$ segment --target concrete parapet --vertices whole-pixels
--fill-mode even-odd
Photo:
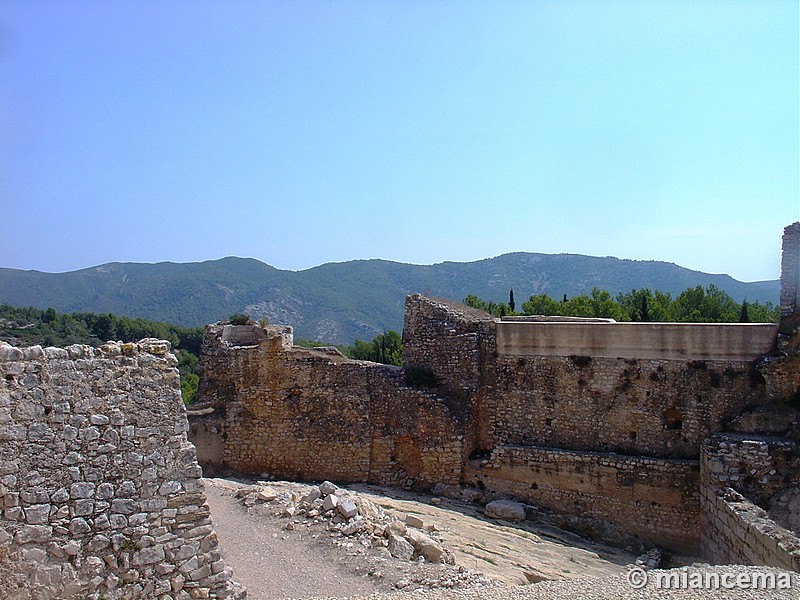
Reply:
[[[573,322],[504,321],[497,323],[497,352],[502,355],[535,356],[567,356],[579,354],[600,358],[619,358],[665,360],[721,360],[740,361],[755,360],[774,350],[777,328],[775,324],[729,324]]]

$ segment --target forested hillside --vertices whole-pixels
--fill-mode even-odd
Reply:
[[[675,297],[690,287],[714,285],[737,301],[778,303],[779,281],[744,283],[725,275],[706,274],[663,262],[637,261],[564,254],[515,253],[468,263],[447,262],[433,265],[413,265],[380,260],[367,260],[327,264],[297,272],[280,270],[253,259],[229,258],[198,263],[113,263],[67,273],[49,273],[0,268],[0,301],[16,306],[52,307],[61,312],[111,313],[192,327],[224,319],[236,312],[245,312],[256,320],[266,316],[272,323],[294,326],[296,337],[350,345],[356,338],[370,339],[388,329],[402,329],[404,298],[410,292],[459,301],[471,293],[488,301],[505,302],[511,287],[523,299],[542,294],[558,299],[589,294],[596,287],[615,295],[637,289],[659,290]]]

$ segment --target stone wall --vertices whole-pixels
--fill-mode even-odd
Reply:
[[[168,341],[144,340],[135,344],[109,343],[97,349],[76,345],[64,349],[35,347],[19,349],[0,342],[0,552],[0,598],[72,599],[223,598],[235,595],[230,572],[219,554],[193,446],[187,441],[188,424],[180,394],[178,374]]]
[[[422,385],[408,385],[404,369],[343,358],[336,350],[294,348],[284,329],[239,326],[253,331],[251,338],[229,326],[208,326],[202,356],[203,382],[200,392],[202,405],[214,409],[214,413],[193,420],[193,432],[207,436],[211,427],[218,429],[223,446],[224,466],[244,473],[265,474],[300,480],[367,481],[390,485],[430,487],[437,483],[458,483],[464,458],[463,430],[469,418],[470,406],[440,397]]]
[[[464,476],[468,484],[570,514],[606,520],[653,543],[681,552],[697,551],[700,528],[699,466],[697,461],[656,459],[644,457],[630,457],[607,453],[580,452],[527,446],[498,446],[486,458],[471,460]]]
[[[436,483],[479,483],[489,492],[512,495],[558,510],[604,518],[673,548],[696,548],[702,526],[698,466],[704,440],[719,430],[800,437],[800,342],[797,297],[800,262],[800,222],[785,229],[781,324],[638,324],[568,318],[511,318],[502,320],[458,304],[414,294],[406,298],[403,369],[347,360],[332,351],[293,348],[290,330],[220,327],[210,329],[204,353],[201,399],[213,412],[194,421],[193,436],[213,442],[201,452],[211,461],[237,470],[296,478],[362,481],[429,487]],[[800,500],[800,487],[781,498],[788,508]]]
[[[673,549],[697,551],[701,524],[700,516],[698,462],[703,442],[712,433],[736,426],[759,432],[785,434],[793,429],[785,413],[763,415],[763,409],[775,403],[759,365],[760,358],[775,348],[776,325],[615,324],[600,320],[516,318],[507,322],[416,295],[408,297],[405,330],[406,364],[429,369],[440,382],[457,382],[470,393],[473,418],[467,425],[464,438],[471,458],[465,469],[464,483],[480,484],[489,492],[512,495],[560,511],[603,518]],[[782,379],[789,386],[796,385],[789,376]]]
[[[716,490],[703,488],[702,500],[705,523],[702,539],[702,547],[703,557],[715,564],[746,564],[771,566],[800,572],[800,539],[792,532],[776,524],[765,511],[731,488],[723,488]]]
[[[782,241],[781,276],[781,291],[780,302],[782,319],[800,313],[800,222],[795,222],[784,229]]]
[[[473,392],[481,385],[486,359],[486,347],[494,351],[494,320],[487,313],[447,301],[426,298],[417,293],[406,298],[403,338],[403,362],[406,367],[421,367],[430,371],[434,374],[438,383],[452,391]]]
[[[712,433],[723,429],[745,410],[767,402],[764,379],[751,361],[669,360],[595,357],[590,355],[540,356],[500,355],[496,361],[492,434],[487,436],[490,448],[502,444],[531,445],[659,457],[697,459],[704,439]]]
[[[701,461],[701,504],[704,517],[701,541],[703,556],[716,563],[739,563],[774,566],[800,571],[800,539],[796,533],[783,525],[795,524],[795,519],[774,518],[769,512],[787,489],[796,489],[800,481],[800,453],[796,444],[788,439],[746,435],[718,434],[711,437],[704,445]]]

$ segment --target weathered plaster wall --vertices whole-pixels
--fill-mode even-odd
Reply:
[[[643,323],[587,321],[582,322],[530,321],[516,319],[497,321],[497,353],[504,355],[533,356],[568,356],[577,354],[599,358],[615,358],[686,361],[690,360],[752,362],[773,350],[778,325],[768,324],[670,323]]]
[[[195,452],[187,437],[188,424],[180,394],[176,362],[167,341],[144,340],[136,344],[109,343],[98,349],[75,345],[66,349],[33,347],[20,349],[0,344],[0,598],[68,599],[225,598],[234,594],[230,573],[220,556],[207,505]]]

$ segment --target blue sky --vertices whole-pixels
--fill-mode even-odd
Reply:
[[[68,1],[0,1],[0,266],[59,272],[115,261],[200,261],[232,255],[253,257],[283,269],[302,269],[327,262],[371,257],[418,263],[475,260],[514,251],[583,254],[666,261],[747,281],[778,278],[782,228],[800,217],[798,173],[798,1],[436,1]]]

